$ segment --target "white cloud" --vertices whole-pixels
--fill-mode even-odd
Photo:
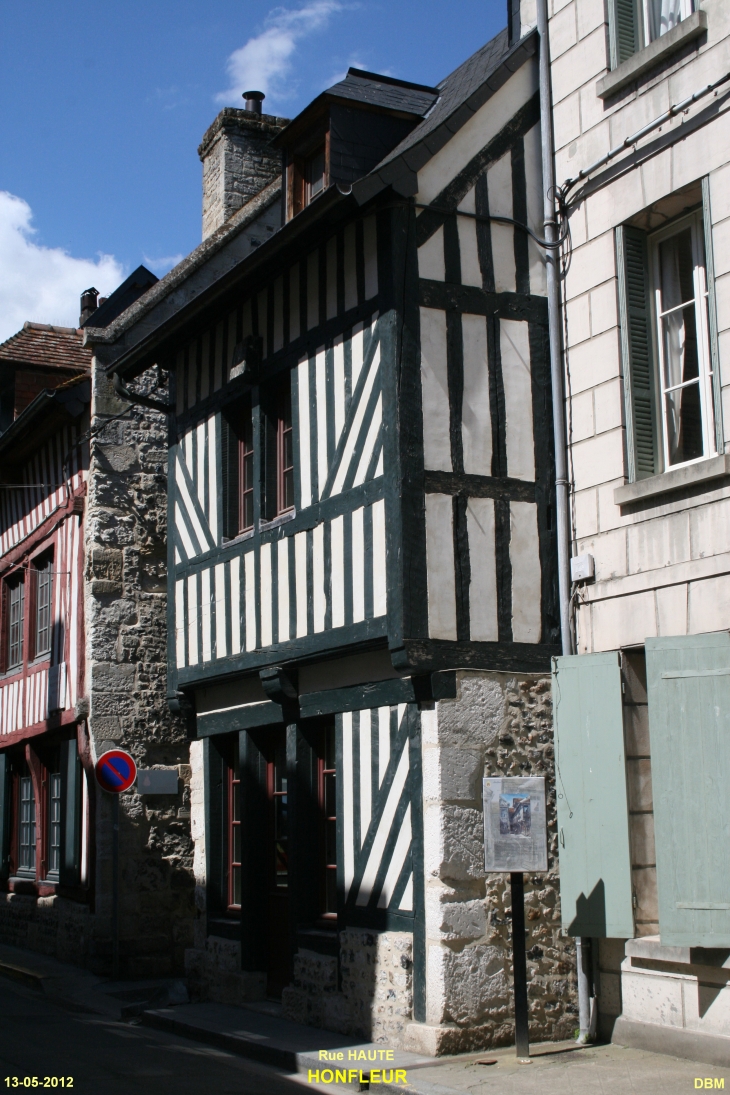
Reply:
[[[339,0],[311,0],[302,7],[295,9],[275,8],[268,15],[261,33],[251,38],[228,58],[227,67],[230,80],[230,87],[216,96],[218,102],[239,105],[242,93],[247,90],[262,90],[270,99],[285,100],[295,94],[294,87],[285,85],[292,68],[292,59],[298,44],[305,37],[324,28],[332,15],[343,10],[344,6]],[[267,102],[266,107],[271,111],[271,105]]]
[[[143,256],[143,264],[160,278],[181,262],[185,256],[182,252],[171,256],[165,256],[158,258],[153,258],[146,255]]]
[[[113,256],[99,253],[98,260],[75,258],[62,249],[46,247],[33,242],[32,209],[23,199],[4,191],[0,191],[0,341],[4,341],[19,330],[26,320],[66,326],[77,326],[79,313],[80,293],[93,285],[104,295],[109,295],[124,279],[124,269]]]

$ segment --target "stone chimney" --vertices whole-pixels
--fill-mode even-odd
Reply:
[[[288,124],[288,119],[260,113],[261,103],[259,99],[250,101],[258,110],[224,108],[206,132],[197,151],[203,164],[203,239],[207,238],[247,202],[281,174],[281,152],[271,147],[269,142]],[[259,93],[247,92],[248,96],[264,96]]]

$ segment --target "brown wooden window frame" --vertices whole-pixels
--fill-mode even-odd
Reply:
[[[327,189],[330,181],[330,133],[327,125],[321,125],[314,134],[310,134],[309,139],[303,142],[303,152],[290,153],[287,168],[287,218],[291,219],[309,205],[316,197]],[[319,156],[323,157],[322,185],[316,191],[312,192],[312,169],[315,161]]]
[[[290,374],[287,373],[277,392],[276,405],[276,517],[294,511],[295,505],[294,455],[294,439]]]
[[[241,402],[242,413],[238,433],[238,489],[239,511],[239,534],[252,530],[254,526],[255,494],[255,481],[253,427],[253,410],[250,392]]]

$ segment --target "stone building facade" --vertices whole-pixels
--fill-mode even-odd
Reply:
[[[727,88],[730,12],[724,0],[607,4],[600,0],[551,0],[549,21],[556,170],[571,236],[564,283],[565,370],[572,496],[572,552],[580,558],[573,585],[577,657],[561,659],[556,675],[560,753],[576,762],[562,770],[573,815],[562,815],[561,871],[564,915],[577,934],[594,937],[599,1029],[616,1040],[719,1063],[730,1063],[730,997],[726,972],[730,930],[727,842],[712,835],[726,830],[728,817],[727,636],[730,625],[729,501],[730,265],[728,261],[730,140]],[[593,791],[598,770],[603,791]]]

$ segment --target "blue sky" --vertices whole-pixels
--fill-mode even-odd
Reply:
[[[0,13],[0,339],[6,338],[26,320],[74,324],[80,291],[93,282],[106,293],[142,261],[160,275],[200,241],[201,168],[196,149],[207,126],[224,105],[241,105],[240,90],[253,86],[267,92],[265,110],[291,117],[352,64],[428,84],[439,81],[506,24],[506,0],[303,0],[278,6],[256,0],[245,3],[228,0],[126,0],[121,4],[26,0],[21,4],[3,4]]]

